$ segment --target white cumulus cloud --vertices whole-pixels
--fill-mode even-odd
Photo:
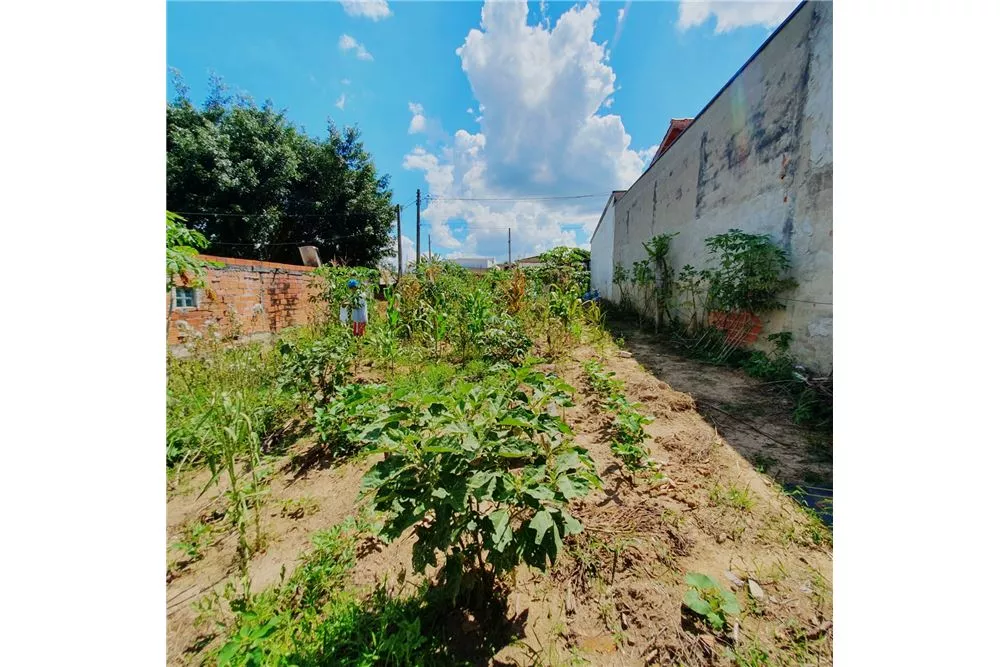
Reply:
[[[595,3],[569,8],[551,29],[528,23],[527,2],[485,2],[479,28],[471,30],[457,53],[479,105],[478,132],[459,130],[437,151],[417,146],[404,158],[403,168],[422,171],[429,186],[430,200],[422,215],[437,250],[507,258],[507,229],[511,228],[514,257],[530,255],[558,245],[577,245],[576,229],[582,228],[588,238],[611,191],[629,187],[639,176],[652,148],[635,150],[619,116],[605,113],[604,105],[614,91],[615,77],[604,46],[593,41],[599,11]],[[591,198],[552,199],[593,193]],[[425,118],[422,107],[410,112]]]
[[[426,126],[426,119],[423,115],[423,108],[421,104],[411,102],[408,106],[412,116],[408,131],[409,134],[414,134],[425,131]]]
[[[632,3],[631,1],[627,1],[623,8],[619,9],[617,13],[616,27],[612,43],[612,49],[616,46],[621,36],[625,21],[627,17],[629,9]]]
[[[342,93],[335,104],[336,107],[342,110],[345,108],[346,100],[346,96]]]
[[[416,253],[414,240],[403,234],[402,241],[402,252],[404,272],[409,264],[415,260]],[[394,272],[398,270],[398,262],[397,258],[398,252],[398,244],[393,242],[390,246],[391,254],[385,257],[380,261],[380,265]]]
[[[377,21],[390,17],[392,13],[386,0],[339,0],[346,14],[350,16],[358,16]]]
[[[374,59],[364,46],[353,37],[344,33],[339,39],[338,44],[341,51],[348,52],[354,51],[357,58],[360,60],[370,61]]]
[[[764,2],[758,2],[751,0],[682,0],[679,4],[679,12],[678,29],[683,30],[701,25],[707,21],[714,15],[716,20],[715,33],[720,34],[742,27],[760,25],[769,28],[777,27],[798,4],[798,0],[783,0]]]

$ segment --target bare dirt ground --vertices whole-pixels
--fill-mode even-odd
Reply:
[[[506,665],[619,665],[734,664],[728,653],[735,649],[745,657],[767,654],[769,661],[743,664],[832,664],[832,561],[829,537],[767,477],[759,474],[740,452],[696,408],[697,400],[648,373],[639,362],[640,348],[632,342],[633,358],[610,346],[580,346],[554,370],[578,389],[575,404],[565,415],[579,443],[589,449],[605,486],[573,506],[586,531],[568,540],[556,568],[546,573],[520,569],[508,598],[508,615],[521,618],[521,637],[483,664]],[[278,582],[282,565],[290,572],[301,554],[310,548],[310,535],[359,511],[357,492],[367,461],[335,462],[323,458],[310,440],[303,440],[273,467],[265,523],[268,546],[250,565],[254,591]],[[215,489],[197,499],[208,473],[192,471],[177,478],[168,494],[168,544],[178,539],[185,524],[200,519],[221,527],[202,560],[173,566],[168,577],[168,664],[200,664],[219,641],[207,626],[196,627],[196,601],[237,573],[232,558],[236,536],[223,530]],[[651,458],[658,462],[667,479],[656,481],[623,472],[609,449],[608,416],[586,388],[581,362],[597,357],[625,383],[627,395],[654,421],[647,426]],[[706,573],[733,590],[744,608],[736,631],[723,636],[709,634],[682,607],[687,572]],[[391,581],[395,592],[407,592],[420,578],[409,570],[412,537],[406,535],[395,543],[361,554],[352,579],[360,588]],[[645,367],[654,369],[652,351]]]
[[[791,417],[794,405],[789,398],[739,370],[688,359],[675,353],[648,331],[637,331],[634,326],[624,326],[620,323],[610,323],[624,339],[626,348],[644,368],[676,390],[690,394],[695,400],[698,412],[724,436],[727,442],[749,462],[781,484],[797,485],[833,490],[832,453],[828,437],[811,431],[794,423]]]

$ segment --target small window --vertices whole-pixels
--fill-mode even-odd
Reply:
[[[175,297],[174,306],[176,308],[194,308],[196,304],[195,293],[195,289],[190,287],[176,287],[174,297]]]

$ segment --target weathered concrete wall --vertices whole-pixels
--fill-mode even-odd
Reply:
[[[167,294],[168,332],[168,346],[180,344],[187,331],[205,333],[209,326],[216,325],[220,334],[247,337],[257,334],[274,333],[289,326],[307,324],[315,312],[315,304],[309,299],[315,292],[309,267],[242,259],[207,256],[203,259],[224,264],[221,268],[206,268],[205,287],[197,289],[196,304],[193,308],[171,308],[172,291]]]
[[[612,195],[605,209],[591,241],[591,289],[598,290],[602,298],[612,298],[613,252],[615,220],[615,203]]]
[[[791,355],[818,371],[832,371],[832,2],[805,3],[648,171],[618,200],[615,211],[614,262],[629,267],[646,256],[641,243],[656,234],[678,232],[672,243],[671,260],[676,271],[688,263],[699,269],[710,265],[703,240],[732,228],[769,235],[788,251],[799,287],[787,294],[787,309],[763,316],[764,330],[758,345],[767,349],[766,334],[789,330],[793,335]]]

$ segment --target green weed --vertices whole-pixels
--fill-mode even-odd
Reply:
[[[584,368],[591,390],[601,398],[603,407],[614,415],[613,432],[610,448],[616,457],[620,459],[631,472],[649,468],[649,451],[643,444],[648,437],[643,426],[653,421],[636,410],[637,404],[629,402],[624,392],[624,384],[613,377],[614,373],[604,372],[597,361],[591,360],[584,363]]]
[[[698,573],[687,573],[685,580],[689,587],[684,597],[683,603],[685,607],[704,619],[710,628],[716,632],[720,632],[731,625],[733,618],[741,614],[741,609],[737,599],[728,589],[722,586],[712,577]]]
[[[756,500],[748,486],[741,488],[735,485],[731,485],[724,488],[717,484],[711,488],[709,498],[711,502],[715,505],[728,507],[736,510],[749,512],[754,507]]]

